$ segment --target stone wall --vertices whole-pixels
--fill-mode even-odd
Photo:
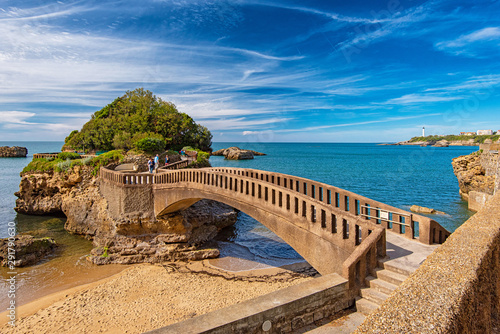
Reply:
[[[500,333],[500,193],[497,193],[483,208],[460,227],[433,253],[426,260],[379,308],[368,317],[355,333]]]
[[[499,155],[497,152],[493,151],[484,151],[482,152],[484,153],[480,154],[480,158],[481,164],[485,170],[485,175],[488,176],[493,176],[497,175],[499,162]]]
[[[6,146],[2,146],[1,148],[0,146],[0,157],[26,157],[28,153],[27,149],[28,148],[15,146],[11,147]]]
[[[353,304],[353,296],[347,287],[348,281],[336,274],[331,274],[318,278],[228,307],[199,316],[168,326],[148,332],[149,334],[189,333],[288,333],[330,316],[342,310],[347,308]]]

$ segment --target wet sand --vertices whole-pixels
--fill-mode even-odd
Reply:
[[[113,276],[106,279],[53,294],[22,306],[17,309],[18,318],[15,329],[7,324],[6,312],[0,314],[0,333],[140,333],[212,311],[312,279],[313,272],[304,264],[298,264],[284,268],[272,268],[233,272],[224,271],[211,265],[207,260],[200,262],[194,262],[186,265],[178,263],[155,265],[142,264],[133,266]]]

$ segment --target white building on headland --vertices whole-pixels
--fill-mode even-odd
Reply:
[[[493,131],[491,130],[478,130],[477,133],[477,135],[493,135]]]

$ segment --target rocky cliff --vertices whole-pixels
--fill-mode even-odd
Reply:
[[[20,147],[16,146],[10,147],[6,146],[2,146],[1,148],[0,146],[0,157],[26,157],[28,153],[28,151],[26,147]]]
[[[484,193],[491,195],[493,195],[495,188],[495,175],[487,175],[487,170],[484,165],[484,158],[478,153],[474,153],[470,155],[463,156],[453,159],[452,164],[454,171],[459,183],[460,193],[465,200],[469,200],[469,192],[474,191]]]
[[[31,172],[22,174],[19,193],[17,191],[16,212],[35,215],[63,213],[67,218],[65,228],[70,232],[82,235],[92,240],[95,246],[89,259],[96,264],[117,263],[158,262],[169,260],[192,260],[219,256],[219,250],[206,247],[206,242],[210,240],[223,228],[236,223],[237,213],[233,208],[221,203],[205,200],[198,202],[187,210],[158,219],[154,217],[126,217],[114,218],[109,214],[107,201],[100,192],[98,177],[92,177],[92,168],[87,166],[75,166],[67,172]]]

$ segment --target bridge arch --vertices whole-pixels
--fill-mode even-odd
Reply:
[[[335,187],[303,178],[282,174],[249,169],[225,168],[216,168],[164,170],[157,174],[132,174],[120,173],[101,168],[101,177],[104,181],[126,189],[130,192],[132,188],[150,189],[153,204],[151,209],[156,217],[184,209],[202,199],[209,199],[228,204],[249,215],[267,227],[291,246],[316,269],[322,274],[338,273],[349,279],[350,283],[357,279],[360,284],[376,265],[377,256],[385,256],[385,231],[390,230],[411,239],[417,239],[425,243],[442,242],[449,233],[434,221],[426,217],[410,214],[404,211]]]

